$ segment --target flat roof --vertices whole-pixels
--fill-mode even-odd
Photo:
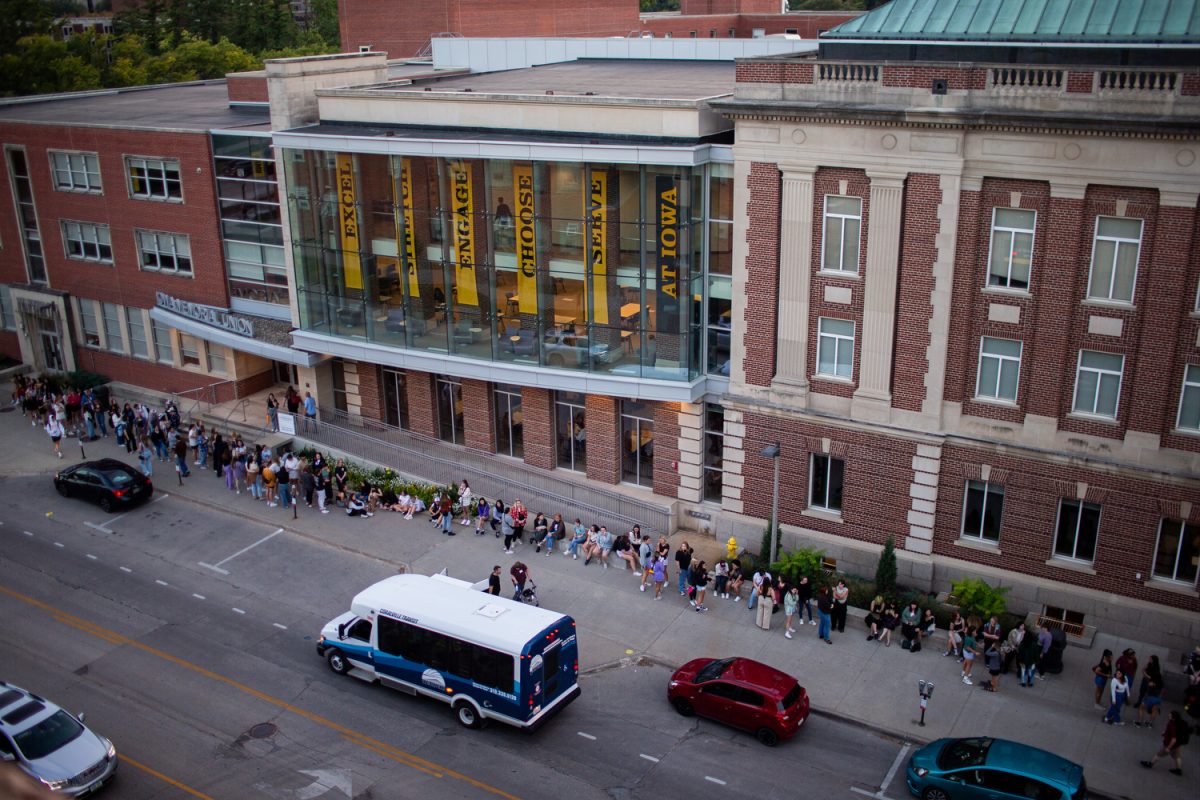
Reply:
[[[225,80],[103,90],[75,93],[6,99],[0,102],[0,121],[133,129],[181,130],[206,131],[212,129],[270,130],[269,113],[266,107],[230,107]]]
[[[433,92],[469,92],[477,94],[511,96],[578,96],[596,100],[674,100],[696,102],[709,98],[731,94],[734,88],[736,67],[734,61],[701,61],[580,59],[573,61],[504,71],[415,80],[412,84],[394,87],[378,86],[370,88],[397,94],[425,94],[427,89]]]

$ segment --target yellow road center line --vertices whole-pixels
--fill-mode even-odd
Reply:
[[[400,762],[416,770],[437,778],[444,778],[442,774],[412,763],[403,754],[390,752],[391,748],[386,749],[378,747],[368,741],[364,741],[358,738],[350,736],[344,736],[345,739],[357,745],[373,751],[386,758]]]
[[[143,771],[148,774],[200,800],[215,800],[210,796],[200,792],[153,769],[132,759],[122,753],[119,757],[121,761]]]
[[[0,585],[0,593],[44,611],[60,622],[114,644],[128,646],[238,690],[269,704],[337,732],[362,744],[388,751],[413,767],[459,780],[488,793],[509,800],[521,800],[517,796],[467,775],[394,747],[309,711],[255,689],[247,685],[182,658],[142,643],[71,614],[49,604]]]

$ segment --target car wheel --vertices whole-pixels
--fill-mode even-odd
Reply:
[[[99,508],[106,513],[111,513],[113,507],[111,498],[106,495],[99,499]]]
[[[689,717],[694,715],[695,711],[690,701],[682,697],[677,697],[671,702],[677,712],[684,717]]]
[[[345,675],[350,671],[351,667],[350,663],[341,651],[336,649],[331,649],[326,656],[327,663],[332,671],[339,675]]]
[[[944,790],[938,787],[929,787],[924,790],[922,796],[923,800],[950,800],[949,794]]]
[[[70,496],[70,490],[68,484],[64,481],[60,482],[56,482],[55,487],[57,491],[61,496],[65,498]]]
[[[757,740],[768,747],[773,747],[779,743],[779,736],[773,730],[764,727],[759,729],[756,733]]]
[[[462,701],[455,708],[456,716],[460,724],[469,729],[476,729],[481,727],[482,723],[482,719],[477,710],[470,702]]]

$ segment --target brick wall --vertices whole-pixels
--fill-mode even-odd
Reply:
[[[549,470],[557,467],[557,453],[556,434],[553,398],[554,394],[551,390],[522,386],[521,400],[524,460],[526,464],[536,468]]]
[[[230,102],[257,103],[268,103],[268,93],[265,73],[255,72],[253,73],[234,73],[226,76],[227,89]]]
[[[775,372],[779,255],[780,196],[781,176],[775,164],[756,162],[751,164],[748,180],[749,200],[747,205],[748,225],[745,235],[749,246],[746,264],[747,274],[747,322],[744,339],[746,383],[754,385],[769,386]]]
[[[409,413],[410,429],[417,433],[436,438],[438,437],[438,425],[434,386],[434,375],[427,373],[408,370],[406,376],[406,393]]]
[[[357,365],[361,411],[362,416],[375,420],[385,420],[384,403],[384,396],[382,380],[382,369],[380,365],[359,361]]]
[[[462,383],[462,392],[465,445],[470,448],[490,453],[496,452],[496,439],[494,421],[494,396],[489,382],[463,378]]]
[[[612,397],[592,394],[587,394],[585,400],[585,407],[587,438],[586,474],[588,479],[607,484],[615,484],[620,482],[622,473],[619,412],[620,400]]]
[[[0,354],[7,355],[18,361],[21,361],[21,355],[19,339],[15,331],[0,330]]]
[[[210,385],[216,381],[215,377],[199,372],[194,372],[97,349],[76,347],[77,368],[98,373],[119,381],[143,387],[166,394],[175,393]],[[262,379],[257,376],[251,376],[238,383],[244,383],[251,389],[236,394],[242,396],[270,385],[274,381],[268,380],[261,386],[255,385]],[[235,397],[235,384],[223,384],[218,389],[220,402]]]
[[[653,404],[654,444],[653,490],[655,494],[673,499],[677,497],[680,478],[676,465],[680,459],[679,439],[680,429],[678,418],[680,411],[679,403],[658,402]]]
[[[1191,313],[1182,315],[1176,342],[1175,369],[1167,379],[1169,386],[1181,387],[1186,364],[1200,365],[1200,348],[1197,344],[1200,339],[1200,317]],[[1200,450],[1200,435],[1179,435],[1172,432],[1176,419],[1177,409],[1168,401],[1165,418],[1165,434],[1162,441],[1163,446],[1196,452]],[[1190,287],[1200,286],[1200,251],[1195,246],[1200,226],[1200,211],[1183,212],[1191,217],[1193,247],[1190,251],[1184,285]],[[1169,215],[1173,221],[1178,212],[1174,209],[1163,209],[1164,216]],[[1168,391],[1167,398],[1172,397]],[[1188,299],[1185,293],[1184,302]]]
[[[937,175],[910,174],[906,180],[899,263],[896,320],[896,330],[903,333],[895,338],[892,387],[893,407],[920,412],[926,394],[925,377],[928,366],[926,355],[929,342],[929,320],[933,312],[930,298],[933,287],[933,265],[937,257],[937,235],[941,227],[938,207],[943,196]]]
[[[882,86],[929,89],[935,80],[946,80],[949,90],[984,90],[987,86],[987,68],[949,65],[936,65],[924,66],[887,64],[883,66],[881,73]]]
[[[1200,600],[1192,593],[1170,591],[1147,585],[1144,579],[1151,576],[1159,525],[1163,515],[1179,516],[1179,502],[1192,502],[1194,522],[1200,522],[1200,492],[1083,468],[1079,465],[977,451],[953,445],[943,449],[939,502],[933,552],[1023,574],[1200,612]],[[1087,483],[1087,500],[1101,505],[1100,527],[1093,567],[1095,574],[1051,563],[1060,498],[1076,499],[1078,482]],[[966,480],[979,478],[982,464],[990,466],[992,475],[1001,474],[1004,496],[999,547],[994,550],[959,546]]]

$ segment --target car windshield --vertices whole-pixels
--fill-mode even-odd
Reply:
[[[133,478],[131,474],[123,470],[114,469],[104,471],[104,474],[113,486],[119,488],[132,484]]]
[[[801,687],[797,683],[787,694],[783,700],[779,704],[779,709],[782,711],[792,708],[799,700],[801,692]]]
[[[944,747],[938,757],[937,764],[942,770],[950,770],[969,767],[979,766],[985,763],[988,751],[993,740],[989,738],[973,738],[956,740],[949,743]]]
[[[15,743],[27,759],[31,761],[43,758],[56,751],[79,736],[84,730],[83,726],[63,710],[59,711],[32,727],[15,735]]]
[[[702,683],[716,679],[720,677],[733,661],[730,657],[729,659],[717,660],[710,663],[700,670],[697,674],[695,680],[696,683]]]

